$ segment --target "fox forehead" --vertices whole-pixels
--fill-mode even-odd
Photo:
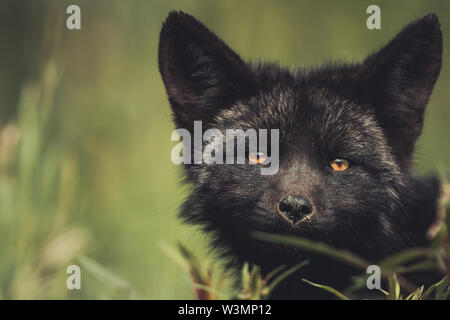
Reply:
[[[277,88],[236,103],[231,106],[220,111],[215,118],[214,126],[220,129],[232,128],[249,129],[280,129],[280,142],[290,149],[300,145],[312,147],[318,149],[323,155],[342,152],[355,157],[366,157],[369,153],[382,165],[395,171],[398,169],[381,125],[369,106],[361,105],[344,97],[337,93],[323,87],[314,88],[310,87],[307,89]],[[283,152],[288,150],[279,150]]]
[[[295,90],[291,88],[275,88],[268,92],[262,92],[244,101],[239,101],[227,108],[223,109],[215,116],[214,121],[217,126],[224,128],[228,127],[245,129],[252,128],[280,129],[294,132],[300,130],[316,131],[322,135],[341,135],[347,131],[352,134],[359,131],[364,131],[379,139],[383,139],[382,131],[371,109],[367,106],[360,105],[347,99],[336,93],[331,92],[328,88],[313,88]]]

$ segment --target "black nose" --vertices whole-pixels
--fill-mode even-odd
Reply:
[[[313,212],[313,207],[311,203],[308,198],[302,196],[294,195],[288,195],[283,197],[279,203],[279,210],[290,220],[295,224],[296,222],[300,220],[307,215]]]

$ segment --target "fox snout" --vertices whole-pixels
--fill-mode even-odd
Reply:
[[[280,201],[278,205],[278,209],[280,213],[292,223],[295,224],[300,221],[314,214],[314,208],[311,202],[307,197],[298,195],[285,195]]]

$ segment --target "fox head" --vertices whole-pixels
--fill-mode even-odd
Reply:
[[[185,166],[188,181],[193,186],[191,194],[184,204],[181,215],[188,222],[199,224],[212,233],[221,244],[243,259],[268,260],[267,245],[252,238],[251,230],[297,235],[368,254],[381,255],[380,251],[391,251],[421,241],[435,208],[436,182],[417,182],[411,178],[411,164],[416,141],[422,130],[425,109],[440,71],[442,56],[442,35],[437,17],[433,13],[409,24],[388,44],[359,63],[344,65],[329,64],[320,68],[289,70],[273,64],[248,64],[206,27],[190,15],[180,12],[172,12],[163,24],[159,46],[159,67],[171,105],[176,126],[192,131],[194,121],[202,121],[203,129],[279,129],[279,169],[275,175],[261,175],[257,165],[243,164],[194,164]]]

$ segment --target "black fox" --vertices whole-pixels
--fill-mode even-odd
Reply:
[[[435,220],[440,187],[437,177],[416,178],[411,172],[415,143],[423,127],[424,111],[440,72],[442,57],[442,35],[437,15],[429,14],[405,27],[391,42],[358,64],[328,64],[319,68],[290,70],[275,64],[247,64],[220,39],[195,18],[182,12],[171,12],[162,27],[159,46],[159,67],[169,98],[176,126],[192,130],[194,120],[201,120],[204,128],[279,129],[279,171],[273,175],[261,175],[257,165],[201,164],[185,165],[186,179],[192,186],[192,192],[183,205],[180,215],[187,222],[201,225],[213,238],[213,247],[238,265],[246,261],[259,265],[265,273],[281,265],[293,265],[305,259],[310,260],[310,264],[274,293],[273,298],[322,298],[322,293],[300,281],[301,277],[340,288],[347,285],[346,268],[295,249],[258,240],[253,237],[251,231],[258,230],[272,233],[296,235],[349,250],[371,261],[375,261],[405,248],[427,245],[426,232]]]

